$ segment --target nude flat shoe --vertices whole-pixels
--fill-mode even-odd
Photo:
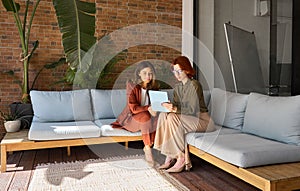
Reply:
[[[166,172],[172,173],[176,173],[184,171],[182,170],[190,171],[191,167],[192,167],[191,163],[187,163],[185,162],[180,166],[176,167],[176,164],[172,167],[166,170]]]
[[[154,162],[152,153],[151,148],[148,149],[144,147],[143,152],[144,150],[145,155],[145,159],[149,166],[153,167],[154,166]]]
[[[176,162],[176,159],[171,159],[169,162],[165,163],[158,167],[158,169],[163,170],[164,169],[168,169],[173,166]]]

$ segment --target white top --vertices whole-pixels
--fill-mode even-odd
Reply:
[[[141,106],[149,105],[149,101],[148,96],[146,93],[147,90],[142,88],[141,89],[141,94],[142,92],[141,101]]]

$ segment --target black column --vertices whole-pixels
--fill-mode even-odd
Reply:
[[[293,95],[300,95],[300,1],[298,0],[293,0],[293,11],[292,38],[292,72],[291,93]]]
[[[281,62],[279,65],[277,62],[277,0],[271,0],[270,2],[271,6],[270,13],[270,53],[269,57],[270,61],[269,83],[269,94],[272,95],[277,95],[279,94],[280,82],[281,66]]]
[[[199,49],[198,45],[199,33],[199,0],[194,0],[193,3],[193,61],[194,59],[193,68],[194,68],[196,72],[195,76],[194,76],[196,80],[199,80],[199,70],[197,64],[199,64],[199,57],[198,53]]]

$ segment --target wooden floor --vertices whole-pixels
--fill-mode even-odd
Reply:
[[[129,144],[129,149],[125,150],[123,145],[118,143],[112,144],[104,144],[90,147],[86,146],[75,147],[71,147],[71,156],[68,158],[66,148],[47,149],[16,152],[8,155],[8,172],[0,174],[0,190],[27,190],[31,177],[37,164],[59,162],[82,160],[101,158],[106,158],[124,156],[130,155],[143,154],[142,148],[143,146],[141,142],[133,142]],[[219,191],[223,190],[230,191],[257,191],[258,189],[215,167],[191,154],[191,156],[193,166],[192,171],[173,174],[172,175],[192,191],[196,190]],[[157,151],[153,152],[156,161],[161,164],[164,160],[164,156],[160,155]]]

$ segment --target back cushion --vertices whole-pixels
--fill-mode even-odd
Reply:
[[[210,112],[211,116],[216,124],[218,125],[240,130],[243,126],[245,112],[248,98],[248,95],[244,94],[229,92],[218,88],[214,88],[212,91],[211,95],[210,104]]]
[[[125,89],[115,90],[108,90],[92,89],[91,92],[93,107],[95,120],[100,119],[110,119],[117,118],[118,116],[122,111],[126,105],[127,101],[126,95],[126,91]]]
[[[41,122],[53,122],[68,121],[81,120],[79,121],[86,120],[91,120],[93,119],[91,103],[89,90],[85,89],[85,90],[61,91],[36,91],[34,90],[30,91],[30,95],[33,109],[34,113],[34,120]]]
[[[273,97],[256,93],[251,93],[249,98],[245,115],[245,118],[243,130],[244,132],[254,134],[263,137],[279,141],[286,143],[290,143],[300,145],[300,96],[278,97]]]
[[[210,91],[206,90],[203,90],[204,101],[205,101],[206,106],[208,106],[210,99]],[[173,95],[174,97],[173,93],[174,95],[174,89],[161,89],[161,91],[166,91],[168,93],[168,97],[170,101],[173,101]]]
[[[169,100],[172,101],[173,101],[173,94],[174,90],[172,89],[161,89],[161,91],[163,91],[167,92]]]
[[[210,102],[211,96],[211,95],[209,90],[203,90],[203,94],[205,103],[208,108]]]

